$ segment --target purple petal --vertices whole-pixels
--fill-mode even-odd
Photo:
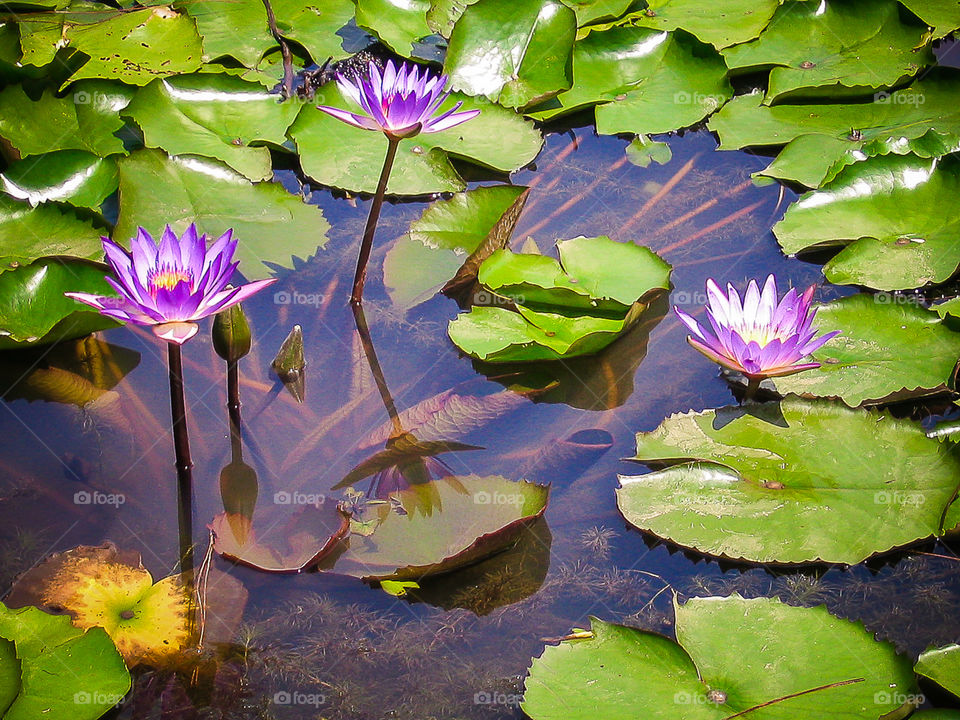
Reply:
[[[328,114],[337,119],[347,123],[355,127],[368,130],[379,130],[381,128],[373,119],[343,110],[327,106],[317,106],[318,109]]]

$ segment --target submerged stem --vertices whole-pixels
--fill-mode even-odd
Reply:
[[[404,434],[404,430],[400,420],[398,411],[388,387],[381,367],[379,363],[361,304],[353,304],[353,311],[362,347],[382,400],[389,416],[396,436]]]
[[[178,481],[178,522],[182,570],[190,576],[193,570],[192,501],[192,465],[186,421],[186,412],[184,394],[181,347],[176,343],[168,342],[169,373],[172,421]]]
[[[365,227],[360,248],[351,298],[351,303],[355,306],[361,304],[366,274],[366,268],[371,252],[374,237],[389,178],[396,155],[400,138],[387,134],[388,146],[381,173]]]

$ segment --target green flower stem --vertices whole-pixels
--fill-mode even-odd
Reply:
[[[186,412],[184,395],[181,347],[175,343],[168,342],[169,377],[170,383],[171,407],[178,482],[178,521],[182,570],[189,575],[193,572],[192,491],[192,465],[186,421]]]
[[[401,138],[387,134],[388,146],[383,166],[376,191],[370,209],[361,244],[353,286],[351,302],[355,307],[361,303],[366,274],[366,268],[370,255],[373,241],[390,174],[394,163],[399,143]]]

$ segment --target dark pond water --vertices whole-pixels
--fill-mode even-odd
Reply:
[[[319,574],[269,575],[215,559],[216,567],[241,581],[249,593],[243,624],[218,662],[188,678],[141,672],[134,695],[115,717],[344,718],[515,718],[528,661],[549,641],[587,623],[590,615],[671,633],[672,594],[778,595],[791,604],[824,604],[913,653],[960,637],[960,588],[951,549],[933,543],[857,568],[760,569],[706,561],[627,527],[616,507],[617,473],[642,473],[646,468],[623,460],[633,454],[634,432],[654,429],[669,413],[727,405],[735,400],[714,365],[692,351],[664,298],[634,331],[595,359],[542,369],[558,381],[549,392],[496,405],[463,420],[457,439],[483,448],[442,456],[456,474],[500,475],[552,484],[547,515],[510,552],[427,584],[414,599],[396,598],[354,580]],[[176,500],[165,359],[160,344],[143,332],[120,328],[101,335],[111,363],[93,362],[95,372],[111,372],[110,365],[133,368],[115,388],[81,410],[60,385],[49,402],[57,368],[76,369],[77,345],[4,361],[0,506],[0,569],[5,584],[53,551],[109,540],[140,553],[156,579],[174,570],[178,555]],[[511,181],[533,187],[515,235],[519,243],[531,235],[545,253],[558,238],[601,234],[650,246],[674,266],[672,303],[697,308],[707,276],[743,287],[748,279],[771,272],[799,287],[820,280],[819,266],[783,257],[769,229],[791,199],[776,183],[757,188],[749,179],[768,159],[743,153],[716,153],[713,136],[701,132],[670,138],[673,160],[643,169],[625,161],[626,140],[594,136],[590,127],[550,134],[535,167],[516,173]],[[271,288],[246,305],[257,343],[240,368],[248,444],[244,456],[259,475],[259,508],[271,505],[277,492],[326,494],[365,454],[357,445],[389,420],[359,346],[346,297],[368,203],[316,190],[310,201],[321,204],[333,227],[327,247]],[[479,398],[504,392],[504,385],[458,354],[444,332],[457,304],[441,295],[403,315],[392,308],[380,274],[385,250],[426,207],[422,202],[387,205],[380,227],[364,309],[394,403],[402,411],[448,390]],[[217,479],[230,454],[222,362],[213,352],[207,327],[185,349],[190,430],[195,463],[194,538],[201,556],[207,546],[206,524],[223,509]],[[307,359],[305,403],[298,405],[286,391],[276,393],[269,363],[294,323],[303,327]],[[849,291],[822,287],[819,297],[827,299]],[[299,181],[290,172],[280,179],[293,190]]]

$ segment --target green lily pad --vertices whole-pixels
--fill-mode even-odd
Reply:
[[[431,31],[445,38],[449,38],[456,23],[468,6],[473,4],[479,0],[432,0],[426,13],[426,22]]]
[[[532,124],[511,111],[480,99],[452,94],[440,110],[452,107],[455,102],[464,101],[463,109],[481,109],[480,115],[460,125],[438,133],[423,134],[401,141],[387,190],[390,195],[417,195],[438,192],[456,192],[464,190],[466,185],[450,162],[450,156],[505,173],[512,172],[532,161],[541,150],[543,139]],[[304,106],[290,130],[290,136],[295,140],[303,169],[310,177],[322,184],[353,191],[370,192],[375,190],[388,144],[382,133],[355,128],[327,115],[310,104]],[[314,103],[357,111],[355,107],[343,99],[335,83],[329,83],[317,90]],[[351,148],[348,154],[342,148]]]
[[[630,524],[703,553],[758,562],[814,562],[857,563],[875,554],[938,534],[943,510],[952,499],[960,476],[960,448],[927,437],[920,425],[880,412],[856,411],[840,404],[789,399],[780,402],[669,416],[656,430],[637,435],[637,461],[671,466],[642,476],[622,476],[617,505]]]
[[[933,28],[933,38],[935,39],[943,37],[956,29],[960,28],[960,5],[954,0],[901,0],[901,3]]]
[[[237,252],[241,272],[249,280],[269,277],[279,267],[292,267],[294,256],[309,257],[325,245],[328,225],[318,207],[305,204],[299,196],[291,195],[278,183],[253,183],[216,161],[192,156],[170,158],[160,151],[147,149],[134,152],[120,163],[120,215],[112,237],[124,245],[135,235],[138,225],[158,234],[167,223],[180,233],[194,222],[200,231],[215,238],[231,227],[239,241]]]
[[[78,83],[74,93],[63,98],[57,98],[51,89],[46,89],[37,101],[31,100],[20,85],[7,86],[0,94],[0,134],[23,156],[34,155],[60,150],[83,150],[103,157],[124,151],[122,141],[113,134],[124,125],[118,113],[128,102],[132,92],[112,83]]]
[[[256,181],[271,179],[272,175],[270,150],[264,144],[280,146],[286,141],[286,132],[299,111],[299,106],[291,102],[279,103],[279,97],[264,90],[261,86],[228,75],[198,74],[155,81],[139,91],[124,113],[142,128],[145,146],[162,148],[172,155],[194,154],[219,159],[249,179]]]
[[[562,0],[566,5],[575,11],[578,27],[583,27],[607,20],[613,20],[622,16],[632,4],[632,0]]]
[[[95,331],[116,326],[116,322],[72,299],[64,296],[65,292],[83,292],[106,295],[116,294],[104,279],[106,270],[104,266],[77,260],[45,258],[23,267],[0,274],[0,350],[21,345],[47,344],[60,340],[83,336]]]
[[[446,478],[394,493],[395,502],[368,505],[359,521],[373,523],[375,529],[368,535],[351,534],[346,549],[321,561],[319,569],[369,580],[419,580],[424,577],[450,571],[470,564],[510,546],[517,541],[522,530],[542,515],[546,507],[549,491],[548,487],[525,482],[514,482],[501,477],[466,476]]]
[[[944,318],[949,315],[955,317],[960,317],[960,297],[957,297],[950,300],[934,305],[931,309],[937,312],[940,317]]]
[[[427,22],[426,16],[431,7],[429,0],[356,0],[356,21],[358,26],[370,32],[401,56],[409,57],[416,42],[433,32]]]
[[[71,47],[90,57],[63,85],[86,78],[116,79],[132,85],[145,85],[155,78],[196,71],[200,67],[202,60],[201,40],[192,19],[163,5],[121,13],[113,18],[90,24],[73,26],[67,33]]]
[[[407,310],[427,300],[457,275],[458,285],[476,277],[480,263],[495,250],[506,246],[527,196],[527,189],[519,186],[493,186],[477,188],[436,202],[428,207],[420,218],[411,224],[410,231],[395,242],[384,258],[384,283],[395,308]]]
[[[641,167],[648,167],[652,163],[663,165],[669,162],[672,158],[672,151],[668,143],[659,141],[654,141],[645,135],[638,135],[628,146],[626,150],[627,157],[632,164]]]
[[[694,35],[703,42],[722,48],[754,39],[766,28],[780,4],[779,0],[719,0],[711,4],[708,12],[704,12],[703,4],[694,0],[650,0],[646,9],[629,15],[624,19],[635,25],[664,30],[682,29]]]
[[[52,204],[42,205],[35,208],[7,197],[0,195],[0,271],[27,264],[46,256],[68,256],[94,260],[102,259],[103,253],[101,239],[102,233],[87,220],[81,220],[72,212]]]
[[[574,11],[557,0],[481,0],[466,9],[451,33],[445,64],[452,88],[475,96],[479,95],[509,107],[524,108],[546,99],[570,87],[569,65],[578,22]]]
[[[904,400],[943,392],[952,384],[960,351],[960,333],[948,329],[937,314],[915,304],[898,302],[899,296],[884,293],[877,295],[861,294],[832,302],[819,307],[816,322],[825,331],[840,330],[841,334],[831,339],[812,356],[821,364],[821,368],[774,380],[778,392],[820,397],[838,397],[851,406]],[[909,353],[902,350],[909,347],[923,348],[923,352]]]
[[[753,71],[771,68],[766,101],[799,97],[816,97],[871,93],[878,89],[890,88],[917,74],[923,67],[935,63],[924,26],[903,24],[898,3],[891,0],[880,0],[868,3],[840,2],[822,3],[791,0],[782,5],[758,39],[725,49],[723,55],[728,67],[735,71]]]
[[[131,686],[130,675],[113,643],[102,628],[92,628],[85,632],[72,626],[69,617],[51,615],[33,607],[12,610],[0,605],[0,684],[0,711],[5,720],[35,720],[42,717],[51,720],[94,720],[122,701]]]
[[[111,157],[105,158],[85,151],[73,150],[62,150],[18,161],[10,165],[0,176],[0,185],[7,194],[19,200],[24,200],[33,206],[52,201],[64,202],[75,206],[98,209],[104,200],[118,188],[118,178],[115,159]]]
[[[908,660],[898,655],[891,644],[877,642],[862,625],[832,616],[825,607],[807,608],[792,607],[772,598],[745,599],[737,596],[694,598],[682,605],[675,601],[677,643],[657,634],[591,619],[590,635],[548,646],[533,662],[526,680],[522,710],[534,720],[577,720],[602,717],[606,720],[626,720],[641,717],[656,720],[728,720],[740,714],[765,720],[832,717],[841,720],[876,718],[901,708],[902,698],[917,691]]]
[[[921,654],[914,668],[917,674],[931,680],[956,696],[960,696],[960,645],[954,644],[936,648],[932,648]]]
[[[960,72],[944,68],[934,72],[909,87],[890,93],[878,93],[870,103],[790,104],[763,105],[760,92],[736,97],[710,119],[709,128],[719,134],[722,149],[735,149],[752,146],[786,145],[777,158],[760,174],[816,187],[832,179],[846,166],[876,155],[912,153],[921,157],[936,157],[960,150],[960,112],[955,101],[960,85]]]
[[[226,56],[232,57],[248,68],[256,68],[267,52],[278,46],[270,32],[263,0],[205,0],[198,2],[185,0],[174,5],[194,18],[203,42],[203,60],[207,62]],[[272,0],[272,6],[282,35],[303,45],[317,64],[322,64],[329,57],[340,59],[347,56],[341,45],[342,39],[335,33],[353,17],[355,7],[351,0],[325,0],[315,3],[306,3],[295,0]]]
[[[495,251],[481,266],[478,277],[488,304],[516,306],[517,313],[504,307],[476,306],[451,321],[447,330],[451,340],[471,357],[488,362],[519,362],[557,359],[593,354],[610,344],[640,317],[650,296],[669,287],[670,266],[648,249],[628,243],[618,243],[602,236],[597,238],[580,238],[557,242],[559,261],[539,254],[516,254],[506,250]]]
[[[640,134],[668,132],[695,124],[724,104],[733,94],[723,61],[714,49],[685,34],[635,27],[623,27],[591,32],[575,44],[573,62],[573,86],[550,101],[532,109],[530,115],[543,121],[597,104],[596,112],[597,131],[604,134],[629,133]]]
[[[960,720],[960,710],[934,709],[936,710],[926,710],[910,715],[910,720]]]
[[[914,156],[886,155],[851,165],[821,189],[804,194],[774,227],[774,232],[784,252],[791,254],[816,247],[844,247],[824,267],[824,275],[832,282],[839,284],[857,284],[884,290],[908,289],[945,281],[960,268],[960,246],[956,241],[960,226],[960,217],[953,211],[960,193],[960,158],[921,159]]]

